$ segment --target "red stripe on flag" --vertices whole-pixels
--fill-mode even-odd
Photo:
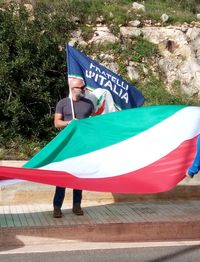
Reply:
[[[185,174],[193,159],[196,151],[196,138],[183,142],[178,148],[159,160],[143,168],[126,174],[107,178],[78,178],[66,172],[56,171],[49,171],[37,169],[33,169],[9,167],[0,167],[0,179],[11,178],[27,180],[46,184],[57,185],[57,186],[87,190],[117,193],[155,193],[167,191],[171,189],[185,177]]]
[[[102,107],[97,108],[99,109],[94,113],[94,115],[98,115],[102,114],[105,108],[105,100],[104,100],[101,106]]]

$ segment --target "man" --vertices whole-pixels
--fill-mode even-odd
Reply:
[[[69,84],[69,87],[71,91],[71,99],[67,97],[59,101],[57,105],[54,120],[54,124],[56,128],[64,128],[70,123],[72,119],[81,119],[86,118],[91,116],[94,110],[93,103],[88,99],[84,97],[85,89],[85,85],[83,80],[76,78],[72,78]],[[62,213],[61,209],[65,195],[65,188],[56,187],[56,189],[53,201],[54,210],[53,215],[54,218],[62,218]],[[73,208],[72,210],[74,214],[79,215],[83,215],[83,211],[81,207],[82,194],[82,190],[73,189]],[[71,110],[73,105],[73,111]],[[74,116],[73,115],[74,110]]]
[[[197,144],[196,155],[191,166],[190,167],[187,172],[187,176],[190,176],[188,177],[193,178],[193,176],[199,172],[200,168],[200,135],[197,140]]]

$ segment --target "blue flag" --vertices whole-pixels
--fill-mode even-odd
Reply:
[[[85,82],[87,91],[96,95],[97,99],[95,103],[103,105],[103,100],[111,104],[113,101],[113,108],[108,104],[106,112],[119,110],[142,106],[144,102],[144,98],[141,92],[132,85],[130,84],[120,76],[104,66],[100,65],[100,64],[84,54],[73,47],[66,45],[67,62],[68,72],[68,77],[71,78],[77,77],[83,79]],[[98,90],[102,90],[99,94]],[[90,94],[88,97],[90,98]],[[116,109],[110,109],[115,108]]]

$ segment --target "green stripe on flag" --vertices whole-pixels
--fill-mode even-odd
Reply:
[[[49,143],[29,161],[22,167],[32,168],[39,167],[49,164],[49,163],[61,161],[65,159],[81,155],[113,145],[136,135],[150,128],[176,113],[178,111],[184,108],[186,106],[172,105],[164,105],[160,106],[148,106],[120,111],[116,112],[84,119],[71,122],[70,125],[63,130]]]

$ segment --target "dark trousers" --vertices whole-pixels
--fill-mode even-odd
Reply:
[[[61,208],[64,200],[65,194],[65,188],[60,187],[56,187],[55,193],[53,201],[53,205],[54,207],[58,207]],[[82,190],[79,190],[73,189],[73,204],[78,203],[82,204],[81,203],[82,197]]]

